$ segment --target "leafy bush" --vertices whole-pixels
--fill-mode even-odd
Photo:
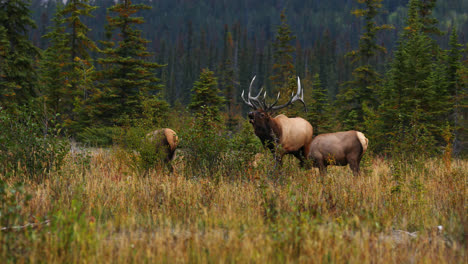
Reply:
[[[69,147],[68,141],[63,140],[59,137],[60,131],[60,126],[56,124],[55,118],[49,118],[43,113],[33,110],[33,107],[25,106],[7,110],[0,108],[0,141],[0,173],[7,176],[14,174],[25,175],[32,179],[39,180],[52,170],[56,170],[62,165],[65,155],[68,153]]]
[[[135,169],[139,171],[143,171],[145,174],[150,169],[162,167],[164,165],[168,166],[171,171],[170,164],[165,164],[166,152],[164,148],[156,148],[155,142],[150,139],[146,135],[149,131],[141,127],[133,127],[124,130],[121,137],[115,142],[119,145],[124,148],[127,152],[131,154],[132,164]]]
[[[184,160],[186,161],[186,168],[190,170],[193,175],[206,176],[218,178],[221,175],[233,175],[232,171],[241,171],[245,169],[256,153],[260,151],[260,143],[251,130],[250,126],[247,122],[243,123],[240,133],[232,134],[216,127],[214,122],[210,127],[205,125],[210,123],[196,119],[189,129],[181,132],[180,139],[180,146],[185,152]]]

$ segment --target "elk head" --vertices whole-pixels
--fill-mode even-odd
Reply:
[[[298,83],[298,88],[296,94],[293,93],[287,103],[280,105],[276,105],[280,97],[280,91],[278,94],[275,101],[269,105],[266,102],[266,90],[264,93],[262,98],[260,98],[262,94],[263,89],[262,87],[256,97],[252,97],[251,92],[253,83],[255,80],[256,76],[254,76],[251,82],[249,88],[248,97],[246,100],[244,96],[244,90],[241,95],[244,102],[255,111],[248,112],[249,122],[253,124],[254,126],[259,128],[266,127],[268,121],[271,117],[272,112],[286,107],[292,104],[296,101],[301,101],[306,111],[306,106],[303,99],[303,90],[301,89],[301,85],[299,77],[297,77]]]

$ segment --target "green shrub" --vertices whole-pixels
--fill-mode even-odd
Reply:
[[[50,118],[43,113],[33,110],[35,107],[25,106],[7,110],[0,108],[0,149],[0,173],[7,176],[16,175],[25,175],[31,179],[40,180],[52,170],[57,170],[62,164],[65,156],[69,150],[69,142],[59,137],[61,130],[59,125],[55,122],[57,116]]]
[[[206,126],[207,122],[200,121],[196,119],[190,128],[181,132],[179,138],[180,142],[179,146],[184,150],[184,159],[186,162],[186,169],[190,170],[193,175],[214,177],[238,175],[235,171],[242,172],[253,158],[255,154],[261,150],[261,146],[260,142],[255,136],[248,123],[244,121],[241,131],[235,134],[218,127],[213,122],[211,126]]]
[[[122,136],[115,142],[120,146],[124,148],[127,152],[131,154],[130,156],[132,159],[133,166],[137,171],[141,171],[144,173],[148,172],[148,170],[161,167],[165,165],[171,170],[170,164],[166,163],[165,160],[167,154],[164,148],[156,148],[155,142],[149,139],[146,135],[150,132],[145,129],[141,127],[134,127],[123,130]]]

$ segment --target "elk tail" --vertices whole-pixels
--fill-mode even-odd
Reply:
[[[362,156],[366,151],[368,147],[368,140],[364,135],[362,132],[356,131],[357,132],[357,136],[362,146],[363,150],[362,155],[361,153],[361,158]]]

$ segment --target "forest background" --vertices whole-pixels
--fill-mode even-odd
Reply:
[[[248,107],[241,102],[240,93],[247,89],[253,76],[257,76],[254,90],[264,87],[271,96],[282,90],[280,101],[286,101],[289,94],[296,89],[296,76],[301,77],[308,113],[296,107],[285,110],[285,114],[303,116],[314,126],[314,134],[351,129],[361,130],[370,138],[370,150],[377,154],[408,153],[442,154],[447,152],[461,154],[466,149],[467,96],[466,33],[468,29],[467,3],[463,1],[360,1],[104,1],[2,1],[0,98],[3,113],[11,120],[24,120],[20,113],[33,112],[45,135],[53,126],[58,134],[92,145],[110,145],[123,134],[122,129],[138,127],[146,131],[165,126],[185,129],[197,123],[215,127],[227,135],[240,131]]]

